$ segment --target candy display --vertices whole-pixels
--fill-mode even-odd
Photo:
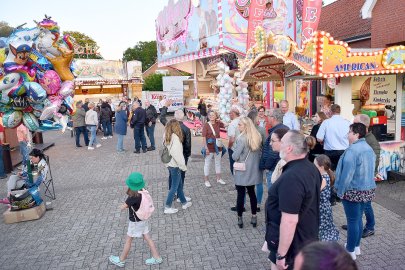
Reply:
[[[0,55],[0,112],[3,116],[3,125],[7,128],[14,128],[23,123],[30,131],[60,129],[65,130],[68,116],[74,113],[73,101],[74,89],[74,76],[70,70],[74,53],[74,40],[68,34],[60,38],[60,29],[57,22],[46,16],[41,22],[36,22],[36,28],[18,28],[7,38],[2,40]]]

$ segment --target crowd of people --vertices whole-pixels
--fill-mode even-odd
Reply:
[[[349,261],[340,264],[349,268],[327,268],[331,269],[356,269],[354,261],[361,253],[360,248],[361,238],[373,235],[375,222],[371,202],[375,195],[375,184],[374,180],[376,161],[379,149],[374,136],[367,131],[370,120],[367,115],[357,115],[353,124],[340,116],[340,106],[329,104],[315,115],[315,124],[309,137],[300,133],[300,125],[295,114],[289,111],[288,101],[282,100],[279,108],[267,110],[262,106],[250,110],[248,116],[242,116],[238,107],[233,107],[230,112],[230,123],[223,123],[215,110],[209,109],[202,100],[199,105],[203,125],[201,154],[204,158],[203,179],[206,188],[212,188],[213,184],[210,180],[211,164],[214,163],[216,184],[223,185],[230,183],[223,178],[222,158],[228,151],[230,172],[236,192],[235,206],[230,209],[237,212],[237,225],[241,228],[245,227],[242,213],[246,212],[246,192],[249,197],[251,217],[249,222],[253,227],[257,227],[257,213],[261,211],[264,191],[268,194],[265,209],[266,234],[263,249],[269,252],[268,257],[272,264],[272,269],[293,269],[295,261],[296,269],[311,269],[306,267],[320,262],[309,257],[323,249],[328,256],[336,256]],[[192,198],[185,195],[184,188],[188,160],[191,154],[191,131],[184,123],[184,111],[176,110],[174,119],[166,120],[168,101],[158,110],[146,100],[143,109],[139,100],[134,100],[131,106],[127,101],[121,101],[115,109],[115,132],[118,136],[117,151],[124,152],[123,138],[127,133],[128,122],[134,133],[134,153],[138,154],[157,149],[154,134],[156,122],[161,122],[165,127],[161,157],[163,163],[168,170],[168,189],[163,214],[176,214],[179,210],[173,206],[173,201],[177,199],[184,211],[192,206]],[[82,110],[74,120],[77,146],[80,134],[84,134],[85,143],[91,148],[101,146],[96,139],[96,131],[100,120],[104,129],[104,139],[112,135],[107,117],[113,117],[106,102],[101,104],[103,121],[94,110],[95,104],[90,102],[86,105],[78,103],[78,110]],[[343,228],[348,230],[344,254],[340,246],[335,244],[339,239],[339,233],[333,221],[332,204],[334,195],[342,201],[348,224]],[[117,256],[109,260],[118,265],[122,265],[123,261]],[[362,214],[366,213],[367,223],[363,229]],[[228,144],[224,141],[223,130],[227,130]],[[154,257],[153,263],[161,263],[161,257]],[[88,129],[90,129],[90,139],[86,138]],[[145,131],[151,145],[147,145]],[[317,245],[317,241],[325,242]],[[306,245],[312,242],[316,244]]]

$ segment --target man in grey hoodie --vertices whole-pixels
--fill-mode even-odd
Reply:
[[[75,129],[76,141],[76,147],[82,147],[80,144],[80,134],[83,133],[84,141],[85,141],[85,145],[88,146],[89,144],[88,132],[85,123],[85,117],[86,113],[84,107],[83,109],[83,105],[82,101],[78,101],[76,104],[76,113],[72,116],[74,131]]]

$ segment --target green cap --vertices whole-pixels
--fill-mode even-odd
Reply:
[[[142,174],[138,172],[134,172],[130,174],[126,180],[126,184],[131,190],[136,191],[143,189],[145,187],[145,183]]]

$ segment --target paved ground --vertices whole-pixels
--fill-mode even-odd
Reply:
[[[129,173],[136,170],[142,172],[147,180],[147,185],[158,207],[152,219],[151,233],[165,262],[159,266],[147,267],[142,262],[151,255],[145,243],[139,239],[134,244],[126,264],[127,269],[270,269],[265,254],[260,251],[264,238],[263,225],[253,228],[249,224],[249,214],[245,215],[245,228],[239,229],[236,224],[236,214],[228,210],[234,203],[236,196],[230,177],[226,157],[223,161],[224,177],[229,184],[221,186],[214,183],[211,189],[204,188],[202,177],[203,160],[198,155],[201,142],[201,138],[194,138],[193,158],[189,164],[185,190],[187,195],[193,198],[193,207],[174,215],[163,215],[163,207],[167,189],[167,171],[161,163],[157,151],[135,156],[131,150],[124,154],[114,153],[116,138],[102,141],[103,146],[93,151],[84,148],[76,149],[71,135],[48,132],[43,135],[46,142],[53,141],[56,145],[46,152],[50,157],[57,195],[57,199],[54,203],[54,210],[47,212],[41,220],[8,225],[0,223],[0,269],[117,269],[107,261],[109,255],[119,253],[122,249],[127,226],[127,211],[120,212],[117,206],[125,200],[125,179]],[[373,204],[377,221],[377,234],[362,241],[362,254],[357,261],[361,269],[405,269],[405,225],[404,216],[389,210],[378,204]],[[404,182],[391,185],[380,185],[379,200],[384,200],[385,194],[390,194],[392,201],[404,202]],[[340,227],[345,221],[341,205],[334,207],[335,224]],[[125,138],[125,148],[133,150],[132,132]],[[5,196],[5,181],[0,182],[0,196]],[[260,212],[258,217],[260,224],[264,222],[264,213]],[[158,127],[156,137],[161,138],[162,128]],[[342,243],[345,239],[345,232],[341,231]]]

